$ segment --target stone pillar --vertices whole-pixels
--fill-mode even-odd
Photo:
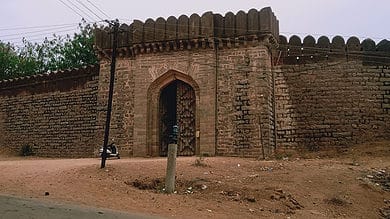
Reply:
[[[169,144],[168,147],[168,155],[167,164],[166,179],[165,184],[166,182],[165,191],[168,193],[173,193],[175,189],[175,185],[176,167],[176,162],[177,148],[177,144]]]

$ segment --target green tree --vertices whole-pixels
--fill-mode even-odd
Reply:
[[[1,42],[0,43],[0,79],[3,79],[15,77],[17,66],[19,61],[18,56],[15,52],[13,46],[9,44],[5,44]]]
[[[23,39],[23,45],[18,47],[0,42],[0,80],[5,79],[18,77],[52,71],[75,68],[84,66],[97,64],[97,57],[94,51],[93,46],[94,39],[93,30],[96,26],[88,24],[84,20],[79,26],[80,31],[72,36],[61,36],[53,35],[53,39],[48,40],[47,38],[41,43],[33,43]]]
[[[65,42],[64,46],[59,48],[60,50],[61,58],[58,63],[56,67],[58,69],[72,68],[81,67],[86,65],[97,64],[98,60],[93,48],[94,43],[93,28],[96,27],[89,24],[83,25],[81,24],[79,25],[81,32],[74,35],[72,39],[67,38],[69,39]]]

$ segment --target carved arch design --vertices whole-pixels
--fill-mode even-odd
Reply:
[[[162,90],[171,83],[176,80],[179,80],[191,86],[195,93],[196,108],[200,107],[199,106],[200,100],[200,90],[199,86],[194,79],[190,76],[181,72],[174,70],[169,70],[157,78],[152,82],[147,91],[147,119],[146,130],[147,140],[146,144],[147,148],[147,152],[149,156],[159,156],[159,148],[160,144],[159,135],[159,101]],[[195,119],[196,117],[195,125],[196,131],[199,131],[200,124],[199,119],[199,110],[196,110]],[[199,154],[199,142],[197,139],[196,143],[195,154]]]

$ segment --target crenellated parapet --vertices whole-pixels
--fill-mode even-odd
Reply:
[[[371,39],[367,39],[360,41],[358,37],[349,37],[346,42],[342,36],[336,36],[331,39],[325,36],[320,36],[317,41],[313,36],[306,36],[303,40],[298,36],[294,35],[289,38],[289,40],[284,36],[279,36],[279,50],[280,52],[278,60],[278,64],[301,64],[310,63],[327,60],[352,59],[361,59],[365,65],[390,65],[390,41],[386,40],[382,40],[377,44]]]
[[[130,25],[125,24],[121,24],[118,39],[119,54],[124,55],[134,55],[139,53],[178,50],[181,49],[204,48],[209,47],[213,48],[217,43],[219,47],[228,46],[235,46],[245,44],[250,41],[255,41],[266,36],[273,38],[271,43],[275,43],[279,36],[279,22],[269,6],[260,10],[252,9],[247,12],[241,11],[235,14],[231,12],[226,13],[224,16],[210,12],[206,12],[201,16],[194,14],[190,16],[182,15],[177,18],[172,15],[166,19],[162,18],[154,19],[148,19],[144,22],[135,19]],[[111,28],[95,29],[95,46],[101,52],[110,52],[112,45],[112,29]]]

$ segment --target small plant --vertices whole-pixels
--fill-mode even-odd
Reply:
[[[23,145],[21,151],[21,155],[24,156],[32,156],[33,154],[33,147],[29,145]]]
[[[284,152],[280,153],[276,153],[274,156],[276,160],[289,160],[293,155],[291,153],[287,152]]]
[[[195,161],[194,166],[201,167],[206,167],[209,165],[207,164],[206,164],[204,156],[202,156],[202,155],[198,157]]]

